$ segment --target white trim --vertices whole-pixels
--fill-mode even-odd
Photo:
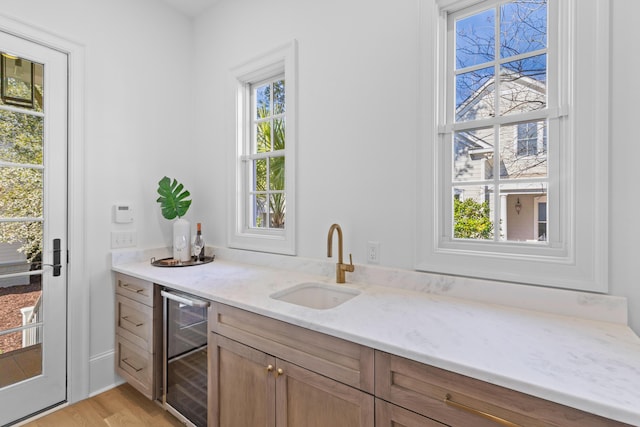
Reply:
[[[91,357],[89,362],[90,368],[90,388],[88,397],[91,397],[114,387],[125,382],[123,379],[118,376],[114,369],[115,365],[116,355],[115,350],[108,350]]]
[[[67,275],[68,279],[67,352],[67,401],[72,403],[86,398],[89,393],[89,309],[90,295],[85,269],[85,254],[84,163],[84,107],[85,53],[82,45],[5,15],[0,15],[0,27],[3,31],[65,53],[68,58],[68,127],[67,131],[68,145],[68,247],[73,261],[68,265]]]
[[[229,81],[233,98],[231,105],[235,105],[234,114],[231,120],[235,125],[229,138],[230,152],[229,160],[234,166],[230,171],[230,185],[228,197],[228,226],[227,239],[229,247],[291,255],[296,255],[296,166],[297,126],[297,41],[285,44],[231,69]],[[243,162],[255,156],[248,156],[243,146],[251,134],[246,117],[251,117],[249,86],[279,75],[284,75],[286,91],[286,152],[285,161],[286,225],[284,230],[269,229],[261,230],[246,228],[246,201],[244,195],[246,186]]]
[[[435,46],[446,46],[446,29],[447,13],[471,5],[477,10],[475,1],[424,0],[421,4],[421,117],[425,118],[420,130],[421,142],[418,146],[418,200],[416,262],[417,270],[589,291],[606,292],[608,288],[608,224],[609,52],[609,0],[576,0],[558,1],[560,21],[549,20],[550,27],[561,21],[564,34],[559,34],[559,45],[568,45],[568,50],[559,51],[558,79],[560,99],[548,100],[551,106],[548,135],[556,130],[569,136],[551,155],[550,177],[559,176],[561,192],[549,193],[549,218],[561,218],[554,224],[549,222],[549,235],[554,237],[547,245],[525,244],[514,242],[449,242],[437,228],[450,213],[439,198],[440,189],[444,187],[440,164],[452,155],[432,141],[445,137],[454,127],[442,125],[446,90],[438,81],[438,76],[443,75],[445,58]],[[553,80],[555,70],[549,69],[549,81]],[[479,6],[496,4],[491,0]]]
[[[113,389],[127,382],[123,379],[121,379],[109,385],[97,390],[92,390],[92,391],[88,397],[91,398],[96,396]]]
[[[465,8],[470,7],[476,4],[484,2],[486,0],[437,0],[436,3],[440,10],[445,13],[453,13],[457,11]]]

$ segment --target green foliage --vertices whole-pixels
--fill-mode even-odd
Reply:
[[[17,166],[21,165],[31,165],[40,166],[43,162],[43,118],[16,112],[6,111],[0,111],[0,160],[9,163],[16,163],[11,167],[0,167],[0,216],[10,220],[14,218],[33,218],[40,219],[43,215],[43,175],[41,170],[30,166]],[[19,252],[25,254],[28,262],[38,261],[42,251],[42,222],[36,221],[28,222],[17,220],[0,223],[0,243],[20,243]]]
[[[456,198],[454,201],[454,238],[481,239],[493,239],[493,224],[490,218],[490,210],[488,201],[480,203],[470,198],[466,199],[462,201]]]
[[[175,179],[171,180],[169,177],[165,176],[159,182],[158,192],[160,195],[156,201],[161,204],[161,208],[163,217],[169,220],[184,216],[188,210],[192,202],[193,201],[185,199],[190,196],[189,191],[184,190],[184,186]]]
[[[285,178],[285,157],[271,157],[268,164],[264,161],[256,161],[255,166],[256,179],[255,188],[259,191],[283,191]],[[262,121],[257,124],[256,135],[256,151],[259,153],[285,150],[285,123],[282,118]],[[269,202],[270,224],[266,225],[271,228],[284,228],[286,208],[286,202],[284,193],[275,192],[270,194]],[[280,114],[284,112],[285,98],[284,81],[281,80],[273,83],[273,114]],[[257,118],[270,118],[270,104],[260,104],[257,109]],[[261,227],[266,224],[256,224]]]

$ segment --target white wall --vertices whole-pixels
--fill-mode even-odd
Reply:
[[[110,231],[117,228],[111,221],[112,204],[119,201],[131,201],[136,209],[136,227],[141,244],[151,246],[165,245],[169,240],[169,224],[161,217],[155,201],[157,181],[165,174],[178,176],[188,184],[193,181],[191,141],[192,66],[192,31],[190,21],[157,1],[143,0],[26,0],[17,1],[0,0],[0,13],[45,30],[84,46],[86,58],[85,135],[84,142],[86,161],[86,269],[91,291],[90,345],[91,365],[90,391],[94,391],[113,384],[114,312],[113,284],[110,269]]]
[[[297,184],[298,216],[298,255],[325,259],[327,232],[333,221],[341,224],[345,234],[345,250],[353,253],[354,263],[364,263],[367,240],[380,241],[382,264],[409,268],[413,267],[413,235],[415,211],[415,146],[418,127],[418,1],[322,0],[223,1],[206,16],[198,19],[196,29],[196,63],[199,74],[198,85],[207,94],[198,100],[197,121],[206,125],[197,127],[196,141],[202,152],[213,163],[208,179],[213,197],[207,199],[205,224],[217,245],[226,245],[226,184],[228,176],[228,151],[234,145],[231,129],[234,117],[228,113],[233,104],[228,69],[296,38],[299,48],[299,127]]]
[[[415,151],[418,140],[418,22],[419,0],[222,0],[208,13],[197,18],[195,24],[151,0],[0,0],[0,12],[86,46],[86,164],[87,270],[91,292],[91,321],[92,392],[109,385],[113,346],[113,285],[109,268],[110,230],[118,229],[111,221],[111,205],[122,200],[134,203],[139,247],[153,247],[170,243],[169,223],[161,217],[155,199],[157,180],[165,174],[181,178],[193,194],[194,203],[188,218],[202,223],[208,243],[226,245],[227,152],[233,143],[229,138],[232,122],[229,110],[231,96],[227,82],[229,68],[292,39],[299,41],[298,255],[318,259],[326,256],[326,234],[331,222],[340,222],[345,234],[345,251],[353,253],[355,263],[364,263],[367,240],[380,241],[381,265],[411,269],[414,262],[414,240],[416,177]],[[631,171],[640,155],[635,129],[635,101],[640,95],[640,82],[635,75],[640,59],[627,53],[636,51],[633,17],[640,15],[640,3],[634,0],[614,0],[613,4],[612,71],[610,275],[612,294],[629,297],[630,319],[634,330],[640,333],[640,289],[634,277],[640,231],[635,225],[640,203]]]
[[[225,245],[226,191],[228,150],[233,144],[231,128],[234,117],[228,114],[232,100],[228,82],[228,69],[294,38],[299,42],[298,256],[325,258],[326,233],[331,222],[340,222],[345,232],[345,250],[353,253],[355,263],[365,263],[366,241],[380,241],[381,265],[411,269],[414,264],[414,243],[416,166],[415,159],[419,120],[418,114],[419,0],[349,0],[221,0],[213,10],[196,20],[195,47],[198,74],[197,85],[206,95],[198,100],[197,123],[195,141],[213,165],[207,178],[212,197],[207,199],[203,216],[209,238],[217,245]],[[640,334],[640,288],[635,281],[635,268],[640,231],[634,225],[640,201],[634,192],[636,184],[630,173],[639,157],[634,121],[637,110],[634,102],[640,94],[640,84],[635,73],[639,68],[637,55],[628,55],[635,50],[633,17],[640,13],[640,3],[633,0],[614,0],[612,17],[612,91],[610,280],[611,294],[629,297],[630,323]]]
[[[611,105],[610,174],[610,286],[612,294],[628,297],[630,324],[636,333],[640,335],[640,283],[638,267],[640,254],[640,228],[637,223],[640,212],[640,199],[638,192],[637,162],[640,157],[640,138],[637,131],[638,111],[637,100],[640,96],[640,80],[637,72],[640,68],[640,58],[637,54],[638,50],[637,37],[637,17],[640,12],[640,2],[633,0],[612,0],[612,38],[611,87],[612,101]]]

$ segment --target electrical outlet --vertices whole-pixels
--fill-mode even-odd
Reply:
[[[370,241],[368,242],[367,243],[367,262],[371,264],[379,264],[380,260],[380,246],[379,242],[376,242]]]

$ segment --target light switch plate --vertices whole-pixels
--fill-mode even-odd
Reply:
[[[113,249],[133,247],[137,245],[137,231],[111,231],[111,248]]]

